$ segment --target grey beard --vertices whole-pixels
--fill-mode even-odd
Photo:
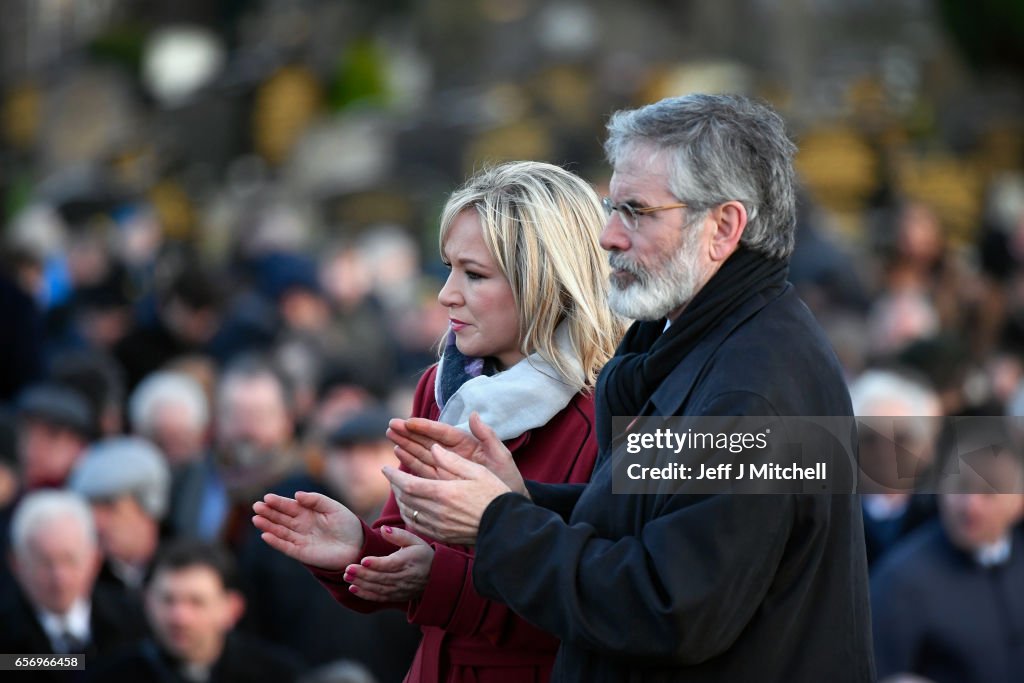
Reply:
[[[624,270],[634,275],[637,280],[624,288],[618,288],[613,280],[608,295],[609,305],[614,312],[625,317],[643,321],[657,320],[688,303],[703,285],[703,273],[698,266],[695,246],[685,239],[668,260],[663,262],[655,273],[631,262],[624,254],[615,253],[608,258],[612,268]]]
[[[248,442],[242,441],[223,445],[218,449],[217,456],[218,469],[230,498],[243,501],[256,500],[270,487],[298,465],[298,459],[289,447],[278,450],[264,450]]]

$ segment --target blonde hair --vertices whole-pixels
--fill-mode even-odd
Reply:
[[[591,391],[601,368],[613,354],[625,324],[611,312],[606,302],[609,268],[598,241],[605,219],[598,195],[585,181],[560,167],[540,162],[521,161],[506,163],[479,171],[450,196],[441,216],[439,244],[443,259],[445,243],[454,220],[464,211],[475,208],[480,218],[484,242],[500,270],[511,285],[519,318],[521,352],[525,357],[534,351],[552,365],[566,382],[575,382],[571,361],[556,344],[555,332],[560,323],[567,321],[569,338],[584,371],[584,388]]]

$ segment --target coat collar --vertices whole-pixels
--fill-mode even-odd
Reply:
[[[644,406],[641,415],[653,415],[670,416],[679,414],[703,374],[713,355],[729,336],[740,326],[759,312],[771,302],[791,292],[793,285],[786,283],[783,287],[770,289],[753,296],[706,335],[666,378],[658,387]]]

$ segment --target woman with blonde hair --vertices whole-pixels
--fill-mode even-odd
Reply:
[[[623,328],[607,307],[608,266],[597,241],[605,220],[598,196],[585,181],[557,166],[536,162],[511,162],[480,171],[450,197],[441,217],[440,252],[451,272],[437,299],[449,310],[450,327],[437,364],[423,374],[416,391],[413,415],[478,432],[482,418],[508,447],[524,477],[549,483],[577,483],[589,480],[596,454],[593,391],[599,370],[612,355]],[[393,495],[371,529],[340,503],[315,493],[297,492],[294,499],[268,495],[254,506],[254,522],[270,546],[306,564],[339,602],[359,612],[398,607],[423,628],[423,637],[406,682],[491,682],[548,681],[557,646],[557,639],[522,620],[503,605],[482,598],[473,590],[473,548],[442,544],[406,531]]]

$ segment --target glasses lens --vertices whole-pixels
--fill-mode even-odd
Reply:
[[[627,204],[621,204],[617,205],[608,197],[602,198],[602,205],[607,216],[610,217],[613,212],[617,212],[621,221],[628,231],[635,231],[637,224],[637,215],[633,212],[632,207]]]
[[[602,206],[607,217],[611,218],[611,215],[616,208],[612,200],[608,197],[604,197],[602,200]]]
[[[618,208],[624,224],[629,230],[634,232],[637,230],[638,222],[638,214],[635,213],[632,206],[628,204],[621,204]]]

